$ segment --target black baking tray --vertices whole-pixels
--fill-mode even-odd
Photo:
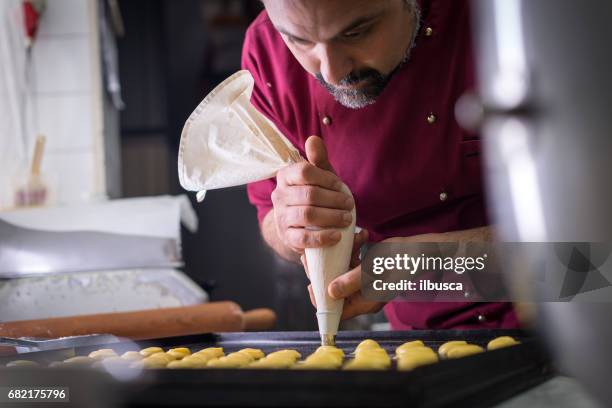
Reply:
[[[377,340],[392,356],[397,346],[407,341],[419,339],[436,350],[439,345],[450,340],[463,340],[483,346],[490,340],[498,336],[509,335],[521,341],[520,345],[455,360],[447,360],[407,372],[388,371],[218,370],[147,370],[138,378],[120,381],[106,378],[99,380],[105,383],[107,395],[113,391],[115,404],[130,407],[177,406],[242,407],[441,407],[489,407],[538,384],[551,377],[554,372],[547,354],[531,333],[518,330],[430,330],[426,331],[367,332],[349,331],[338,334],[337,345],[348,354],[365,338]],[[261,348],[266,353],[285,348],[296,349],[305,357],[320,345],[318,332],[264,332],[249,333],[210,334],[118,343],[72,349],[21,354],[19,358],[36,360],[44,364],[63,358],[71,354],[84,355],[102,347],[115,349],[118,353],[148,346],[172,347],[183,346],[196,350],[204,347],[221,346],[228,352],[247,347]],[[78,370],[15,370],[3,369],[3,374],[9,378],[18,373],[23,378],[29,372],[41,381],[59,381],[59,375],[65,383],[83,374]],[[1,358],[5,362],[14,358]]]

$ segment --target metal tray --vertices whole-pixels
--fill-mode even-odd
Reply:
[[[116,389],[116,400],[129,407],[159,406],[278,407],[290,406],[297,407],[463,407],[487,407],[519,393],[551,377],[553,370],[547,355],[530,333],[516,330],[444,330],[440,331],[378,332],[343,332],[338,335],[337,345],[348,354],[365,338],[375,339],[392,355],[396,347],[404,342],[419,339],[435,349],[447,340],[463,340],[484,346],[490,339],[507,334],[521,340],[520,345],[455,360],[445,360],[433,365],[421,367],[409,372],[389,371],[316,371],[288,370],[147,370],[140,377],[126,381],[111,381],[106,390]],[[120,353],[140,347],[156,346],[165,347],[185,346],[194,349],[221,345],[228,352],[247,347],[256,347],[268,352],[284,348],[297,349],[305,357],[319,346],[319,337],[317,332],[265,332],[252,333],[210,334],[150,340],[133,343],[115,343],[107,346]],[[45,363],[61,359],[71,354],[84,355],[103,346],[99,345],[71,349],[21,354],[19,359],[30,359]],[[78,370],[33,369],[40,379],[53,374],[62,376],[64,382],[80,374]]]

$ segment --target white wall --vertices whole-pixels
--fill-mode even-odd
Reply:
[[[102,128],[102,84],[100,68],[97,0],[49,0],[45,11],[41,18],[39,32],[32,49],[32,69],[30,87],[31,115],[25,137],[28,161],[32,151],[36,134],[43,134],[48,139],[42,169],[56,188],[57,202],[61,204],[105,198],[104,160]],[[0,143],[15,143],[14,135],[0,134]]]
[[[47,151],[42,170],[49,172],[58,186],[58,199],[60,203],[90,200],[104,196],[104,175],[103,164],[101,84],[97,12],[97,0],[50,0],[40,22],[39,34],[33,50],[35,114],[38,118],[36,125],[37,132],[47,136]]]

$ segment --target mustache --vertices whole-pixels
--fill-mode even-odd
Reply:
[[[359,71],[354,71],[350,73],[345,77],[339,81],[338,86],[351,86],[362,82],[363,81],[368,81],[372,83],[377,83],[385,81],[386,76],[382,74],[374,69],[367,69]],[[336,88],[332,85],[325,80],[320,72],[315,75],[319,82],[329,87]]]

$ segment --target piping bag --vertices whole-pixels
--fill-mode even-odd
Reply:
[[[249,71],[242,70],[236,73],[217,86],[198,106],[187,120],[183,129],[179,149],[178,165],[179,181],[184,189],[197,192],[197,201],[203,201],[207,190],[238,186],[274,177],[278,171],[287,166],[304,160],[296,149],[271,121],[253,107],[250,101],[255,82]],[[305,253],[311,282],[317,305],[317,317],[322,344],[334,345],[343,306],[343,300],[334,300],[328,294],[327,289],[330,282],[340,275],[348,271],[354,237],[356,214],[353,208],[353,221],[351,225],[340,230],[342,239],[335,246],[324,248],[306,248]],[[352,195],[347,186],[343,185],[343,191]]]

